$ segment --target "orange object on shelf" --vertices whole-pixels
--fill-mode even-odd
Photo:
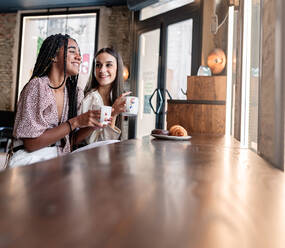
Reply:
[[[123,72],[123,78],[125,82],[129,77],[129,71],[127,67],[125,66],[124,65]]]
[[[207,63],[211,70],[213,74],[218,74],[222,72],[225,67],[226,63],[226,56],[223,50],[219,48],[216,48],[209,54]]]

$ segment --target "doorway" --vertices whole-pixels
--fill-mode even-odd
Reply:
[[[139,20],[139,13],[136,13],[135,21],[136,25],[135,44],[135,49],[134,54],[138,55],[134,60],[135,71],[132,85],[136,85],[135,91],[139,99],[140,103],[139,112],[135,123],[130,123],[130,131],[129,138],[135,137],[140,138],[150,134],[152,129],[157,128],[166,128],[167,99],[186,99],[185,93],[187,89],[187,76],[197,73],[198,68],[200,64],[201,46],[201,23],[200,19],[201,13],[201,3],[194,2],[185,6],[181,7],[142,21]]]

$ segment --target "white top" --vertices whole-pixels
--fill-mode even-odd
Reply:
[[[108,140],[118,140],[121,133],[121,131],[119,128],[115,127],[114,129],[109,126],[107,126],[104,128],[96,129],[86,140],[87,144],[90,144],[94,142]],[[89,110],[99,109],[100,107],[104,105],[103,100],[101,96],[98,91],[99,90],[96,90],[89,92],[83,100],[81,104],[81,107],[79,111],[79,114],[87,112]]]

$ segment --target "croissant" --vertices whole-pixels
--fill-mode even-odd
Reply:
[[[170,127],[169,131],[169,135],[174,136],[186,136],[188,135],[186,129],[183,127],[179,125],[175,125],[171,127]]]
[[[169,135],[174,136],[188,136],[187,132],[182,126],[178,125],[172,125],[174,126],[170,127],[169,131]]]

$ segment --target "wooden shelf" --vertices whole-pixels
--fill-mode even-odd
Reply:
[[[225,134],[225,123],[226,101],[226,76],[214,76],[210,77],[198,76],[189,76],[187,79],[187,100],[168,100],[167,126],[168,130],[172,125],[179,124],[186,128],[189,134],[211,134],[220,135]]]
[[[187,99],[192,100],[226,100],[226,76],[188,76],[187,79]]]

